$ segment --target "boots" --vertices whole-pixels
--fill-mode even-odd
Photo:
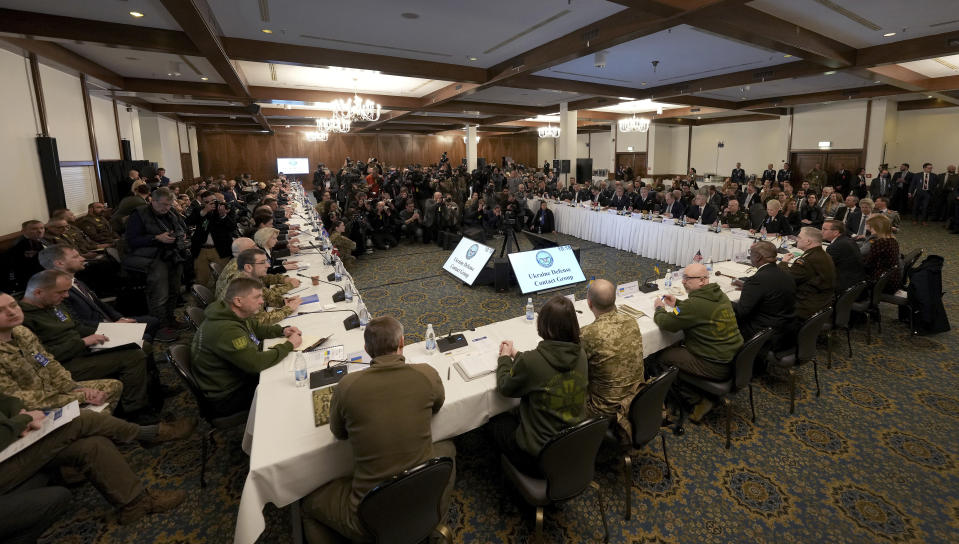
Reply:
[[[122,525],[130,524],[149,514],[165,512],[177,507],[186,499],[186,492],[181,490],[165,491],[147,489],[130,503],[117,510],[118,522]]]

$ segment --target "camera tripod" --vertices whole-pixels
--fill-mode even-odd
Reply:
[[[506,254],[512,251],[511,247],[515,246],[517,252],[521,251],[516,236],[516,232],[513,224],[506,224],[504,230],[504,238],[501,250],[499,256],[500,259]]]

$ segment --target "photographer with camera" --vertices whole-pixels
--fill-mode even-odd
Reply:
[[[229,205],[217,198],[216,194],[206,191],[200,194],[202,207],[194,208],[193,212],[186,218],[186,224],[194,227],[191,243],[191,251],[194,258],[194,271],[196,283],[206,286],[210,283],[210,272],[209,263],[214,262],[222,266],[232,257],[231,246],[236,227],[235,215],[231,213]]]
[[[433,198],[426,201],[424,208],[423,220],[424,234],[424,242],[428,243],[438,239],[438,234],[442,223],[443,203],[443,194],[437,191],[433,194]]]
[[[364,192],[360,191],[355,193],[354,200],[349,207],[345,216],[348,220],[349,225],[348,228],[349,238],[354,241],[357,247],[357,253],[372,253],[371,240],[369,240],[370,228],[368,219],[372,209]]]
[[[373,245],[380,250],[385,250],[397,245],[397,240],[395,234],[396,218],[391,207],[387,206],[387,202],[383,200],[376,201],[376,209],[367,216],[371,231]]]
[[[411,199],[406,200],[404,209],[400,212],[401,228],[401,236],[405,237],[411,241],[422,241],[424,230],[421,223],[421,215],[418,209],[416,209],[414,201]]]
[[[487,210],[483,223],[483,227],[487,237],[502,233],[504,228],[504,219],[501,206],[497,204],[491,210]]]
[[[444,200],[441,217],[442,217],[441,230],[453,233],[459,232],[462,215],[460,208],[453,199],[451,194],[447,193]]]
[[[159,188],[153,192],[150,204],[136,209],[129,217],[125,237],[130,250],[123,259],[124,270],[146,274],[146,292],[149,314],[161,320],[167,327],[179,329],[189,326],[175,320],[174,313],[177,303],[184,263],[190,262],[191,254],[187,227],[181,217],[171,211],[173,195],[168,188]]]

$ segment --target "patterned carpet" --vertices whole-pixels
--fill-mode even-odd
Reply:
[[[724,419],[714,411],[701,425],[688,425],[686,435],[666,438],[672,472],[668,478],[658,442],[634,456],[632,521],[623,521],[622,462],[601,453],[596,475],[606,501],[612,543],[836,542],[959,542],[959,335],[954,331],[931,337],[907,338],[907,327],[896,321],[894,308],[883,311],[883,335],[873,334],[874,345],[866,348],[864,329],[853,330],[853,359],[838,348],[831,371],[821,367],[822,397],[816,399],[811,366],[801,368],[796,414],[789,416],[787,382],[771,377],[756,381],[757,423],[751,424],[746,394],[735,400],[732,450],[724,450]],[[131,463],[149,485],[188,489],[189,499],[180,509],[123,528],[109,518],[110,507],[88,484],[74,488],[75,506],[41,541],[52,543],[230,543],[248,460],[239,447],[242,429],[221,433],[207,471],[208,488],[199,489],[200,433],[188,441],[149,449],[133,447],[126,450]],[[474,327],[522,314],[526,299],[515,292],[498,296],[490,287],[467,288],[440,270],[447,253],[432,246],[406,245],[362,258],[355,279],[373,315],[393,315],[404,323],[409,344],[420,340],[428,322],[439,331]],[[525,542],[532,531],[532,513],[513,490],[501,486],[498,459],[481,430],[457,437],[458,473],[449,523],[457,542],[484,543]],[[546,512],[546,542],[598,542],[603,534],[595,492],[590,492]],[[918,246],[948,259],[944,274],[945,304],[954,328],[959,324],[959,272],[953,267],[957,238],[938,226],[908,227],[900,237],[904,252]],[[581,247],[584,273],[621,283],[649,276],[655,263],[635,255],[563,236],[557,238]],[[258,542],[291,542],[290,511],[267,506],[267,528]],[[185,415],[196,409],[193,400],[184,392],[168,404],[172,413]],[[176,380],[165,364],[166,381]],[[534,297],[537,306],[550,295]],[[580,298],[583,286],[573,289]]]

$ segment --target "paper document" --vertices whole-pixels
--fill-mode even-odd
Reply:
[[[91,346],[92,350],[113,348],[133,343],[141,347],[143,344],[143,335],[146,327],[146,323],[111,323],[101,322],[96,330],[96,334],[101,334],[106,336],[109,340],[103,344]]]
[[[0,464],[4,461],[27,448],[48,434],[69,422],[78,417],[80,412],[78,401],[73,401],[61,408],[48,412],[47,417],[42,420],[40,429],[31,431],[25,436],[13,442],[0,452]]]
[[[314,294],[311,295],[303,297],[301,297],[301,305],[313,303],[315,303],[319,301],[318,295]]]

